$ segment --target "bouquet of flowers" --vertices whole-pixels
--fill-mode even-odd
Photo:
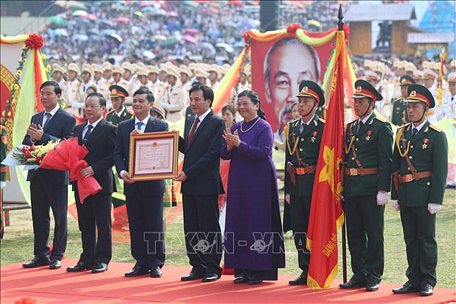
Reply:
[[[24,170],[37,169],[47,153],[52,150],[58,145],[59,141],[51,141],[44,145],[36,145],[29,146],[25,145],[19,146],[14,147],[12,150],[2,162],[3,165],[10,166],[16,166],[25,165]]]

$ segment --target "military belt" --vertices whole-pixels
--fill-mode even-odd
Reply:
[[[306,167],[297,167],[296,166],[295,171],[297,175],[302,175],[314,173],[316,172],[316,166],[308,166]]]
[[[344,173],[349,176],[370,175],[377,174],[378,172],[378,168],[345,168]]]
[[[410,174],[403,175],[399,177],[400,183],[408,183],[415,180],[419,180],[424,178],[431,177],[432,175],[432,171],[420,171],[422,172],[417,172]]]

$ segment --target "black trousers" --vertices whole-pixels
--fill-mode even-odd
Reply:
[[[219,216],[218,201],[218,195],[212,195],[202,196],[183,194],[184,231],[187,253],[193,273],[197,273],[202,274],[206,273],[221,274],[221,270],[220,263],[223,250],[221,242],[221,232],[218,220]]]
[[[298,262],[299,268],[302,270],[302,274],[306,277],[308,272],[310,257],[310,251],[306,247],[306,240],[308,228],[308,224],[310,215],[311,196],[300,196],[290,195],[290,203],[291,223],[294,239],[295,245],[298,252]]]
[[[78,193],[79,192],[75,191],[76,204],[78,215],[79,230],[81,231],[82,246],[83,250],[79,260],[91,265],[98,262],[107,264],[110,262],[112,254],[112,234],[111,211],[112,202],[111,201],[111,193],[100,193],[94,196],[89,196],[81,205]]]
[[[351,256],[351,264],[354,277],[358,279],[364,279],[369,283],[378,283],[381,281],[384,269],[384,240],[383,236],[384,228],[384,206],[377,206],[376,194],[375,195],[359,196],[346,197],[345,202],[345,212],[347,228],[348,243]]]
[[[50,183],[45,180],[38,178],[34,178],[30,183],[32,215],[34,238],[34,253],[35,257],[42,259],[61,260],[66,249],[67,241],[67,225],[68,185],[59,185]],[[50,229],[50,209],[52,209],[55,224],[54,231],[52,253],[48,244]]]
[[[438,256],[436,239],[435,238],[435,228],[436,214],[431,215],[428,211],[426,207],[402,207],[401,205],[400,210],[401,219],[406,247],[408,266],[406,275],[411,283],[416,286],[420,286],[421,283],[425,282],[435,286],[436,284],[436,269]]]
[[[163,225],[163,195],[147,195],[147,189],[142,189],[139,191],[131,191],[126,196],[126,204],[128,216],[131,242],[131,254],[136,261],[136,265],[142,267],[163,267],[165,260],[165,251]]]

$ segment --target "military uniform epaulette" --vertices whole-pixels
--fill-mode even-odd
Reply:
[[[380,122],[387,123],[387,119],[386,121],[383,117],[376,116],[375,119],[379,120]]]
[[[440,133],[440,132],[444,131],[443,130],[439,128],[434,125],[429,125],[429,129],[430,128]]]
[[[404,128],[408,127],[411,123],[407,123],[403,125],[398,127],[398,129]]]
[[[318,116],[318,120],[323,123],[325,123],[325,119],[323,119],[319,117]]]
[[[402,100],[402,97],[397,97],[399,98],[393,99],[393,102],[398,102]]]

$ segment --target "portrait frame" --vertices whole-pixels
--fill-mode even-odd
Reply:
[[[165,132],[154,132],[137,134],[131,135],[130,139],[129,160],[129,174],[132,180],[137,181],[148,181],[165,179],[169,179],[177,176],[178,168],[178,145],[179,135],[178,131],[167,131]]]

